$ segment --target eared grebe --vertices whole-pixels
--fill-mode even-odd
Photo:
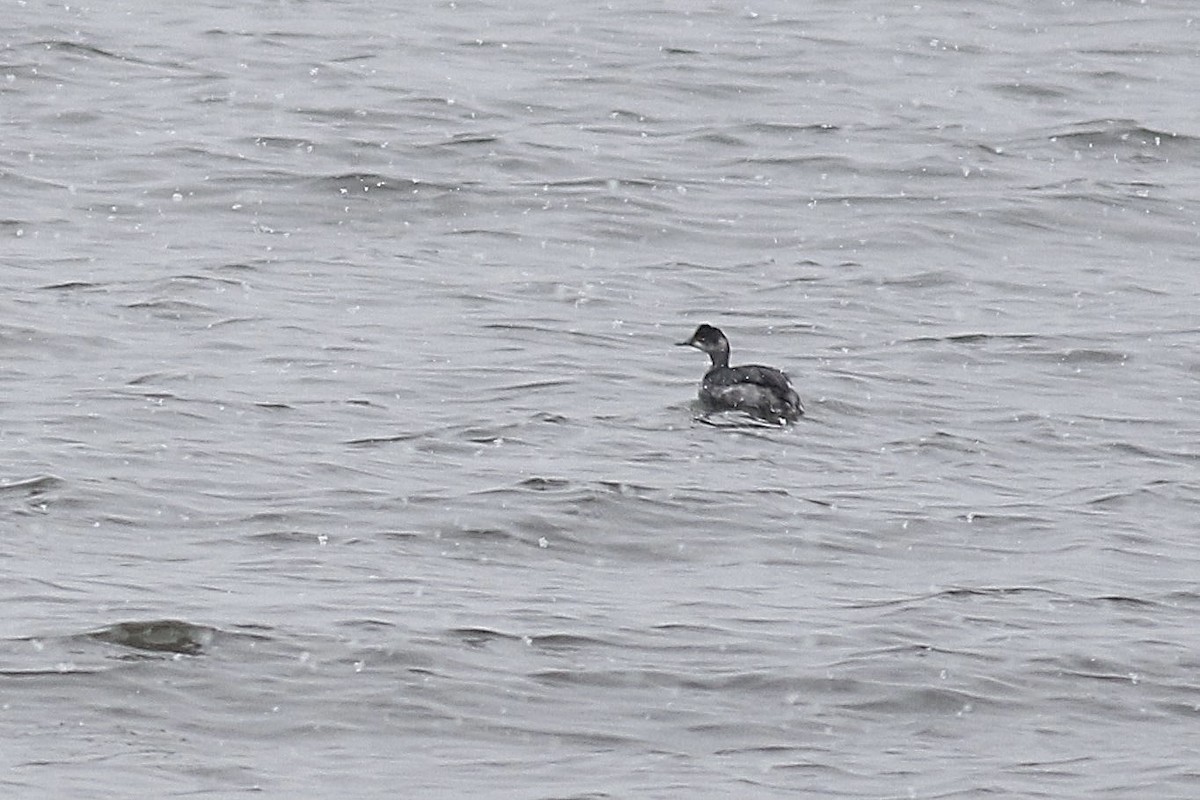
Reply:
[[[711,359],[711,367],[702,380],[699,391],[699,398],[707,407],[718,410],[738,410],[776,424],[796,421],[804,412],[800,399],[784,373],[776,369],[757,365],[729,367],[730,347],[727,339],[720,329],[702,323],[688,340],[676,344],[694,347],[708,354]]]

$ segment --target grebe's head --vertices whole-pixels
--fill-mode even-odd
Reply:
[[[722,331],[717,328],[707,324],[701,324],[688,340],[677,343],[677,345],[694,347],[712,356],[722,353],[728,353],[729,349],[728,341]]]

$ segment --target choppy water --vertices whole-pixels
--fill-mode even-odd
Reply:
[[[4,796],[674,797],[1194,797],[1200,784],[1200,419],[1200,59],[1200,25],[1189,2],[690,4],[434,3],[393,11],[362,2],[52,4],[6,3],[0,34],[0,576],[0,789]],[[737,360],[776,364],[795,376],[810,418],[787,430],[693,416],[703,356],[671,346],[704,320],[726,328]]]

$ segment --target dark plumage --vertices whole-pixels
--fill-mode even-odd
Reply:
[[[718,410],[738,410],[776,424],[796,421],[804,412],[801,401],[784,372],[761,365],[729,366],[730,349],[728,341],[722,331],[710,325],[701,324],[687,341],[679,342],[679,346],[690,346],[709,354],[712,366],[702,380],[699,391],[699,398],[707,407]]]

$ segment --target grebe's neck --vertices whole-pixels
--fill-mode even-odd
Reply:
[[[726,368],[729,366],[730,354],[730,349],[727,342],[721,342],[719,348],[709,351],[709,353],[713,369]]]

